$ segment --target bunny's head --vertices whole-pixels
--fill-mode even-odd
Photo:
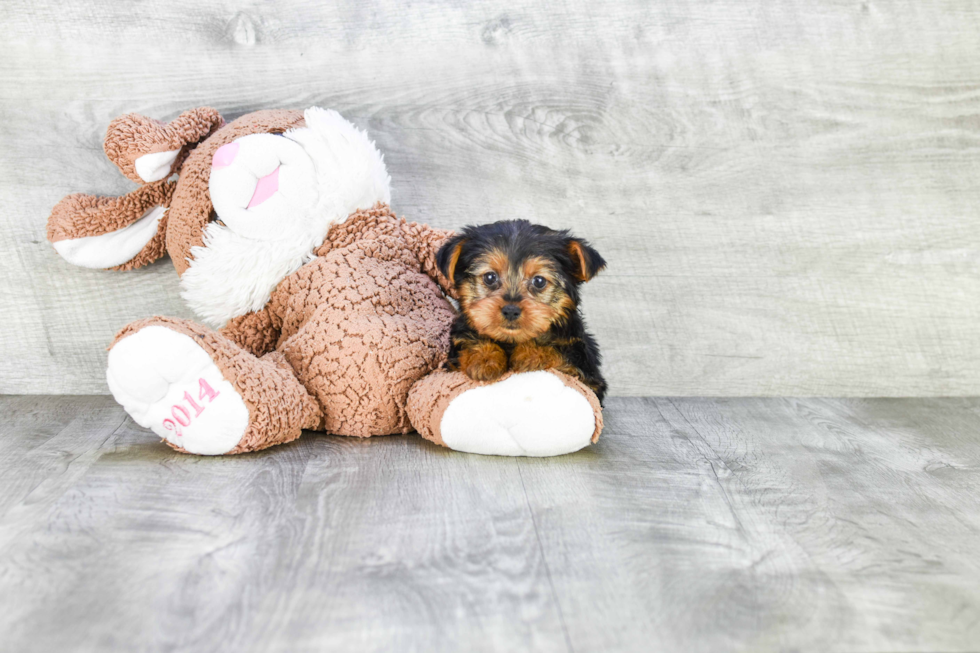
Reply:
[[[100,197],[78,194],[65,197],[52,211],[46,232],[58,253],[70,263],[84,267],[128,270],[143,267],[168,253],[181,279],[182,296],[203,320],[218,327],[232,318],[263,307],[277,283],[311,259],[315,248],[322,243],[329,228],[359,210],[390,201],[390,181],[381,155],[367,136],[335,112],[313,107],[305,111],[271,110],[250,113],[226,125],[215,109],[199,108],[186,112],[167,125],[132,113],[111,122],[103,147],[122,173],[143,186],[122,197]]]

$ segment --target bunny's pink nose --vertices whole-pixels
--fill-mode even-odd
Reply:
[[[234,160],[239,150],[239,143],[235,142],[232,142],[222,146],[214,153],[212,161],[212,167],[217,168],[225,167],[231,164]]]
[[[252,208],[261,204],[267,200],[278,190],[279,184],[279,166],[271,173],[263,177],[259,178],[252,197],[247,208]]]

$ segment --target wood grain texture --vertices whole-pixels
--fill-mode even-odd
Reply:
[[[11,328],[0,342],[0,392],[104,393],[105,344],[127,321],[153,314],[186,315],[169,261],[127,275],[76,269],[59,260],[44,239],[44,220],[56,201],[69,192],[122,193],[131,187],[104,158],[99,144],[110,119],[130,110],[168,120],[189,107],[210,103],[230,118],[263,107],[334,106],[377,139],[393,176],[395,210],[443,228],[521,216],[573,231],[592,240],[611,266],[586,289],[585,311],[604,348],[613,395],[973,395],[980,386],[980,167],[980,72],[975,45],[980,39],[980,5],[952,0],[640,2],[575,0],[559,7],[525,0],[511,3],[293,2],[69,2],[7,0],[0,8],[6,38],[0,64],[0,305]]]
[[[980,507],[980,445],[976,437],[980,399],[610,399],[605,433],[598,444],[576,454],[550,459],[493,458],[450,452],[414,436],[362,439],[306,434],[299,441],[256,454],[216,459],[176,454],[132,422],[109,397],[0,397],[0,649],[7,651],[513,651],[814,651],[975,651],[980,637]]]

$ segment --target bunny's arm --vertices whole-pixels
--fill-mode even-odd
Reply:
[[[410,248],[418,258],[423,272],[436,281],[444,292],[454,299],[458,299],[455,288],[440,270],[437,261],[437,253],[442,245],[454,235],[454,231],[435,228],[425,224],[412,222],[403,224],[403,233]]]

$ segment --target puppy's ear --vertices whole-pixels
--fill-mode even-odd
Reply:
[[[442,245],[437,254],[437,264],[439,269],[445,277],[449,280],[450,284],[455,285],[455,270],[459,260],[466,238],[462,235],[456,235],[448,240]]]
[[[573,277],[580,282],[585,282],[590,280],[600,271],[605,268],[606,263],[599,253],[584,240],[576,238],[569,238],[566,243],[566,249],[571,261],[571,267],[569,271]]]

